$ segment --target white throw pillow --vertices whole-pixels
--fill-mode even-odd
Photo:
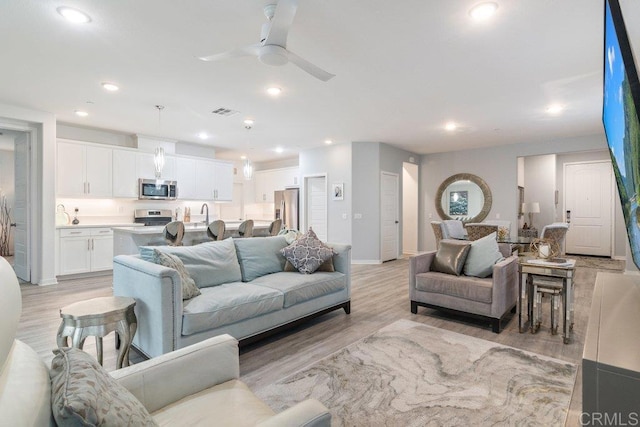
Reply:
[[[483,278],[488,277],[492,275],[493,266],[504,258],[499,249],[498,243],[496,239],[496,233],[494,232],[482,238],[472,242],[469,252],[466,259],[463,271],[465,276],[471,276]]]

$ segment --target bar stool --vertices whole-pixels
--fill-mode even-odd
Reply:
[[[272,221],[269,227],[269,235],[272,236],[277,236],[280,231],[282,227],[282,219],[277,219],[273,221]]]
[[[165,239],[170,246],[182,246],[182,242],[184,235],[185,231],[185,227],[183,221],[173,221],[166,225],[163,231],[163,235]]]
[[[238,227],[238,233],[240,237],[252,237],[253,233],[253,228],[254,224],[253,220],[249,219],[241,223]]]
[[[207,235],[214,240],[218,241],[219,240],[223,240],[226,228],[226,223],[222,220],[216,220],[212,222],[207,226]]]

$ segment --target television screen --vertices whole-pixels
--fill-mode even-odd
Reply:
[[[640,189],[640,121],[637,114],[640,109],[640,83],[618,0],[605,0],[604,39],[603,123],[621,202],[634,263],[640,268],[640,214],[638,208]]]

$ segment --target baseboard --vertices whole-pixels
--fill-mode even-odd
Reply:
[[[382,264],[382,261],[378,260],[356,260],[352,259],[351,263],[354,264]]]

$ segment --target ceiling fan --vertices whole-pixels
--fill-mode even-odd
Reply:
[[[263,24],[261,32],[261,39],[259,43],[241,48],[237,48],[227,52],[198,58],[204,61],[215,61],[244,56],[255,56],[264,64],[275,66],[280,66],[290,62],[315,77],[325,82],[336,76],[322,69],[297,55],[286,48],[287,35],[296,13],[298,0],[279,0],[277,4],[270,4],[264,7],[264,12],[269,22]]]

